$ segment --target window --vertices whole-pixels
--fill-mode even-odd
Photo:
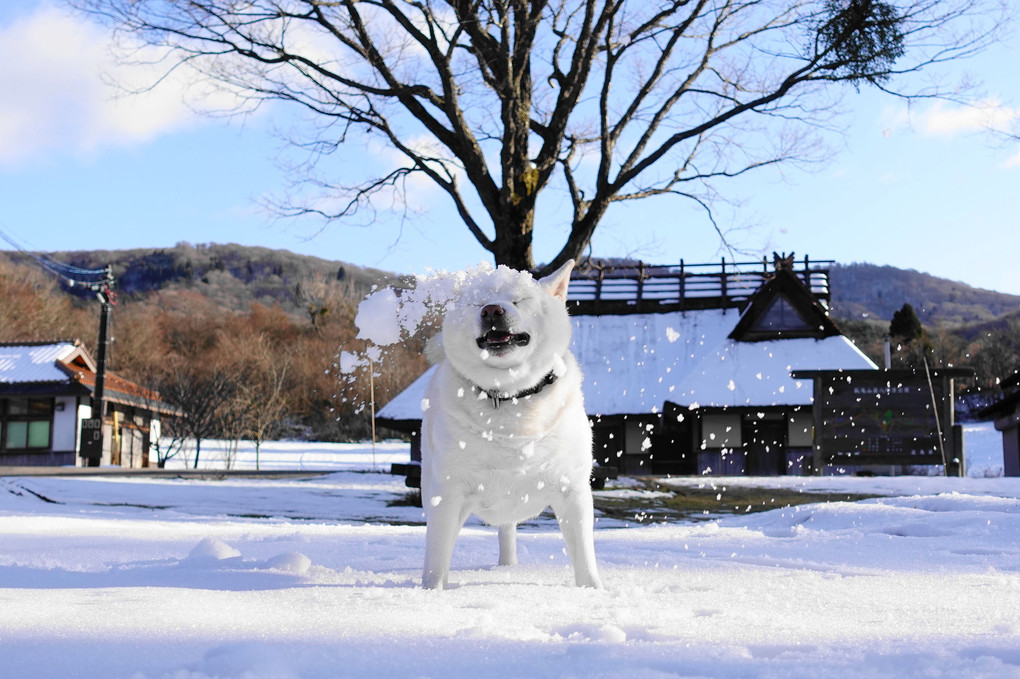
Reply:
[[[48,449],[50,445],[53,408],[53,399],[11,399],[6,401],[0,411],[3,421],[2,447],[6,450],[37,449]]]

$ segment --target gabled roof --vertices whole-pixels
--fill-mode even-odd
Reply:
[[[660,413],[666,401],[689,407],[804,405],[812,403],[813,391],[810,380],[793,380],[789,371],[797,369],[878,369],[851,341],[841,335],[820,339],[800,338],[744,343],[728,337],[739,318],[734,310],[715,309],[669,313],[572,317],[573,328],[572,350],[581,365],[586,410],[591,416],[634,415]],[[378,411],[381,419],[395,421],[420,420],[420,405],[431,370]]]
[[[130,399],[137,404],[158,401],[160,397],[157,392],[145,388],[128,380],[122,378],[112,373],[107,372],[104,383],[104,389],[108,392],[114,392]],[[90,393],[95,391],[96,377],[96,372],[63,362],[58,362],[60,366],[72,380],[86,387]]]
[[[728,336],[732,339],[743,342],[751,342],[790,338],[807,338],[820,339],[841,335],[841,332],[829,316],[827,310],[819,302],[797,274],[790,269],[780,266],[770,278],[752,295],[739,321]]]
[[[572,316],[573,334],[571,350],[577,358],[584,376],[583,386],[586,410],[590,416],[638,415],[659,413],[667,401],[684,407],[740,407],[803,406],[813,402],[813,382],[793,379],[792,370],[874,370],[878,367],[838,330],[821,301],[829,295],[817,296],[810,286],[814,285],[806,257],[803,271],[796,273],[793,256],[774,255],[774,273],[759,272],[754,279],[758,287],[749,293],[741,314],[727,304],[698,308],[690,304],[660,305],[658,313],[583,313]],[[379,418],[395,423],[420,420],[425,389],[431,370],[379,410]],[[741,280],[724,273],[718,281],[724,291]],[[638,280],[650,288],[652,280],[643,266]],[[572,291],[585,295],[584,280],[572,282]],[[685,281],[691,276],[680,269],[677,280]],[[575,312],[586,307],[571,305]],[[597,278],[604,286],[608,279]]]
[[[58,364],[73,365],[95,372],[96,366],[78,340],[66,340],[64,341],[42,342],[0,343],[0,384],[54,383],[67,382],[68,375]]]
[[[94,392],[97,366],[87,351],[78,340],[48,342],[12,342],[0,343],[0,391],[9,395],[25,394],[66,393],[89,396]],[[161,402],[159,394],[107,371],[105,378],[105,398],[113,402],[137,406],[164,413],[179,414],[175,409]]]

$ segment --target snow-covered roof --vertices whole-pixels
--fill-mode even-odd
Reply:
[[[572,348],[584,374],[585,406],[590,415],[646,414],[660,411],[667,400],[685,406],[715,407],[732,406],[808,405],[813,401],[812,382],[790,378],[792,369],[877,369],[876,365],[843,335],[818,339],[782,339],[758,342],[738,342],[727,337],[740,318],[734,310],[713,309],[670,313],[573,317],[574,331]],[[394,420],[415,420],[421,417],[420,405],[431,370],[380,410],[379,417]]]
[[[80,351],[80,347],[71,342],[56,342],[44,344],[0,344],[0,383],[12,384],[42,382],[63,382],[68,380],[68,374],[57,365],[57,361],[67,361]]]
[[[406,420],[420,420],[422,416],[421,403],[425,393],[427,384],[435,369],[434,365],[424,373],[377,412],[377,417],[384,419],[397,421]]]
[[[96,387],[96,364],[82,345],[75,341],[60,341],[47,343],[0,343],[0,389],[9,394],[25,393],[19,385],[45,384],[62,392],[69,389],[76,393],[93,393]],[[104,399],[123,404],[142,407],[166,414],[179,414],[175,409],[161,402],[159,394],[111,373],[106,372]]]
[[[723,343],[739,317],[735,310],[716,309],[700,311],[626,315],[578,316],[573,318],[574,330],[572,349],[580,364],[584,377],[585,406],[590,415],[636,414],[661,411],[665,400],[675,400],[675,386],[693,370],[707,352]]]
[[[806,369],[877,369],[876,365],[845,336],[834,336],[822,339],[803,338],[756,342],[743,342],[728,340],[712,350],[699,363],[676,387],[674,394],[668,400],[681,405],[706,407],[807,405],[813,402],[813,381],[793,379],[790,371]]]

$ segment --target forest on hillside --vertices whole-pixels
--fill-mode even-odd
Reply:
[[[177,432],[190,437],[271,438],[285,437],[335,441],[364,439],[371,433],[369,394],[373,391],[379,408],[425,371],[424,337],[415,337],[389,350],[376,365],[358,368],[352,375],[339,373],[339,352],[364,350],[353,323],[358,303],[373,286],[403,284],[397,275],[288,252],[234,245],[179,245],[166,249],[58,253],[52,257],[87,269],[111,265],[119,301],[113,313],[110,370],[155,391],[188,414],[188,429]],[[896,269],[851,265],[832,269],[833,315],[839,327],[880,366],[883,362],[886,337],[892,334],[893,366],[971,367],[977,378],[960,384],[979,405],[996,397],[998,380],[1020,366],[1020,298],[975,290],[964,285]],[[98,332],[98,304],[88,290],[63,288],[24,254],[1,253],[0,258],[0,342],[80,338],[94,355]],[[890,323],[900,313],[899,326]]]
[[[851,319],[869,317],[890,321],[895,313],[906,303],[911,304],[920,320],[927,326],[950,326],[956,328],[985,323],[993,323],[1005,316],[1016,315],[1020,312],[1020,297],[971,287],[961,282],[940,278],[913,270],[862,263],[832,265],[830,273],[834,312],[838,317]]]
[[[422,341],[415,338],[389,351],[376,366],[371,386],[367,367],[350,374],[339,374],[338,352],[363,350],[353,323],[358,303],[373,285],[388,280],[384,274],[293,255],[272,256],[272,251],[234,246],[194,246],[182,244],[173,249],[140,253],[69,253],[61,258],[84,268],[110,262],[116,279],[117,305],[113,308],[109,365],[111,372],[154,390],[188,415],[188,430],[170,432],[171,436],[249,438],[258,433],[262,438],[292,437],[320,440],[365,440],[371,432],[369,395],[373,388],[379,405],[384,404],[425,370]],[[80,338],[95,357],[99,306],[90,292],[64,288],[28,260],[0,254],[0,342]]]

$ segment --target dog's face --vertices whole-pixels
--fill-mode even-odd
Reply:
[[[571,326],[565,306],[566,292],[572,261],[547,278],[537,281],[530,275],[501,266],[494,270],[480,274],[467,286],[455,305],[448,309],[443,322],[443,341],[444,353],[461,375],[483,388],[513,391],[532,386],[552,370],[569,347]]]

